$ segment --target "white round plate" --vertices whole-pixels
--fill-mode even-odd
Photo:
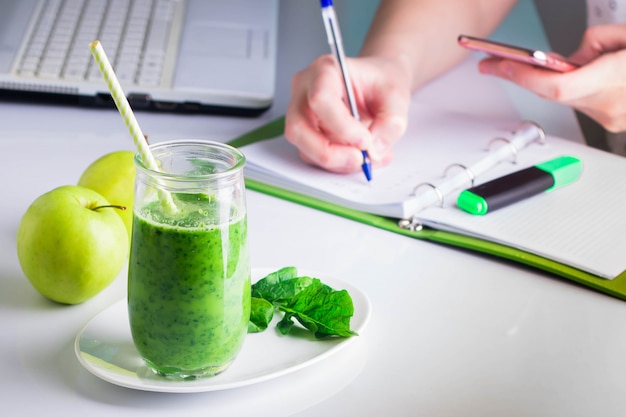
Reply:
[[[333,354],[356,340],[359,336],[347,338],[330,338],[326,340],[316,340],[309,331],[295,332],[282,336],[275,327],[279,314],[275,316],[274,320],[264,332],[249,334],[235,362],[220,375],[188,381],[178,381],[165,378],[154,374],[145,364],[134,347],[129,327],[126,300],[120,300],[97,315],[77,334],[75,341],[75,353],[80,363],[90,372],[101,379],[120,386],[147,391],[188,393],[229,389],[253,384],[287,374],[311,365]],[[352,297],[354,308],[354,314],[351,320],[351,329],[361,334],[370,318],[371,310],[370,302],[366,294],[352,284],[314,272],[298,270],[299,274],[318,278],[324,283],[337,290],[346,289]],[[254,282],[279,268],[252,268],[252,281]]]

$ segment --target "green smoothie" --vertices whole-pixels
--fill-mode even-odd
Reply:
[[[132,337],[137,350],[148,365],[160,374],[187,377],[217,374],[230,365],[240,349],[246,335],[250,311],[250,272],[246,233],[247,229],[245,215],[225,225],[212,225],[207,219],[211,210],[220,210],[198,195],[177,194],[175,200],[179,212],[176,216],[164,215],[159,201],[135,209],[128,283],[128,303]]]

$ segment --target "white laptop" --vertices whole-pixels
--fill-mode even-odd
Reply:
[[[114,103],[89,51],[89,42],[99,39],[133,108],[138,109],[256,116],[271,106],[274,95],[278,22],[278,0],[0,0],[0,99],[19,100],[110,107]]]

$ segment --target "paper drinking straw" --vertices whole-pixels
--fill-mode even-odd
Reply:
[[[102,74],[117,108],[123,119],[129,131],[140,156],[145,166],[155,171],[160,170],[145,140],[145,137],[136,119],[124,92],[118,80],[107,56],[100,42],[96,40],[89,44],[92,54]],[[160,188],[157,191],[163,206],[175,211],[175,207],[170,194]]]

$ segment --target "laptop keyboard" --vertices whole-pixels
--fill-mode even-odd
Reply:
[[[120,81],[129,84],[156,86],[160,85],[170,32],[178,0],[47,0],[37,22],[19,63],[17,72],[21,77],[75,81],[88,81],[99,82],[103,79],[89,51],[89,42],[99,39]]]

